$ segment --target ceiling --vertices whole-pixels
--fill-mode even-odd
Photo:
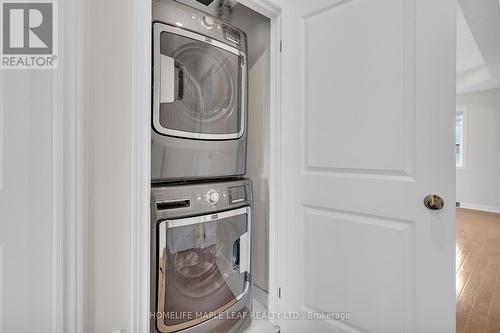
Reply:
[[[485,64],[484,60],[465,18],[460,6],[457,5],[457,70],[457,74],[462,74],[467,71]]]
[[[457,66],[456,70],[457,78],[457,93],[469,92],[496,88],[500,88],[500,4],[498,0],[458,0],[457,11]]]

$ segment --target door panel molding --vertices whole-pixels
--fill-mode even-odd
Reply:
[[[399,179],[405,181],[413,181],[415,174],[415,61],[415,0],[386,0],[381,3],[348,0],[335,2],[301,17],[301,82],[304,142],[303,147],[303,172],[310,172],[336,176],[379,177]],[[373,133],[373,142],[357,142],[357,132],[352,132],[353,124],[364,117],[373,122],[374,126],[365,125],[365,130]],[[373,54],[377,64],[383,64],[385,68],[373,70],[376,66],[364,68],[358,58],[352,56],[352,51],[358,49],[360,58],[366,53]],[[340,19],[338,24],[343,29],[334,29],[328,34],[321,34],[321,27],[334,25],[336,14],[349,15],[350,21]],[[370,6],[387,7],[387,18],[382,19],[378,16],[369,16]],[[318,101],[313,97],[319,94],[328,94],[330,109],[325,113],[316,106],[327,101]],[[391,106],[391,112],[377,115],[374,110],[380,113],[388,105],[383,105],[391,94],[401,99]],[[333,149],[327,154],[313,151],[320,141],[329,141]],[[322,68],[321,72],[314,68],[315,61],[327,57],[332,68]],[[348,91],[356,85],[367,86],[359,90],[363,96],[356,101],[354,96],[350,96]],[[382,51],[377,57],[377,48],[386,48],[393,47],[396,54],[390,59],[386,59],[387,52]],[[385,87],[383,77],[385,73],[393,80],[397,77],[400,83]],[[345,31],[355,34],[357,38],[344,39]],[[385,123],[395,123],[400,123],[399,127],[384,127]],[[375,30],[367,19],[382,26]],[[394,37],[401,41],[395,46]],[[348,49],[346,55],[341,54],[343,49]],[[384,115],[388,116],[390,121],[385,122]],[[369,46],[366,41],[374,41]],[[363,101],[368,98],[374,101]]]
[[[414,277],[415,255],[415,222],[409,220],[343,211],[322,207],[303,205],[302,210],[306,243],[304,260],[305,284],[306,288],[303,311],[321,313],[352,312],[352,317],[347,321],[325,320],[327,324],[348,332],[359,332],[382,331],[389,323],[370,321],[370,312],[374,311],[370,306],[378,303],[375,311],[379,311],[378,318],[385,318],[394,316],[395,320],[391,324],[400,324],[393,330],[399,332],[412,332],[411,328],[415,319],[415,281]],[[385,282],[392,291],[385,296],[386,302],[380,303],[377,287]],[[333,244],[330,253],[321,253],[319,245],[323,241]],[[372,251],[365,251],[366,244],[371,244]],[[399,261],[399,268],[393,267],[394,261]]]

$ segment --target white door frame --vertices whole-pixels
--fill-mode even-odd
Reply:
[[[52,214],[53,218],[52,229],[52,326],[51,333],[87,333],[88,279],[88,181],[88,122],[89,70],[88,35],[88,0],[66,0],[58,2],[59,68],[53,72],[53,130],[52,179],[53,197]]]
[[[132,2],[132,86],[131,104],[132,108],[132,158],[133,164],[131,178],[132,189],[131,194],[132,214],[131,219],[131,251],[130,256],[131,264],[130,301],[131,321],[128,326],[132,333],[149,332],[150,299],[149,295],[150,285],[150,182],[150,154],[151,138],[150,134],[151,122],[151,71],[152,67],[151,56],[152,27],[151,22],[152,2],[148,0]]]
[[[133,210],[131,228],[131,300],[131,320],[129,327],[133,333],[149,332],[150,290],[150,165],[151,89],[151,0],[133,1],[132,9],[133,51],[132,55],[132,89],[134,93],[131,97],[132,111],[132,157],[133,165],[131,177],[132,185],[131,201]],[[280,154],[281,122],[281,54],[280,50],[281,32],[281,10],[274,2],[267,0],[241,0],[239,2],[271,19],[271,75],[270,108],[271,112],[270,127],[270,231],[269,290],[270,288],[269,311],[279,312],[279,300],[278,296],[279,276],[280,221],[281,158]]]

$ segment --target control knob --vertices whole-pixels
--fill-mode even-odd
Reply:
[[[206,200],[209,204],[214,205],[219,201],[220,197],[219,193],[218,192],[214,190],[210,190],[206,195]]]
[[[214,22],[212,18],[208,16],[204,16],[202,19],[202,23],[206,28],[211,29],[213,28],[214,24]]]

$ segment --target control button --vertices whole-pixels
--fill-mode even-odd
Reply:
[[[219,201],[220,197],[220,196],[218,192],[214,190],[210,190],[206,195],[206,201],[211,204],[214,205]]]
[[[212,18],[208,16],[204,16],[202,19],[202,23],[206,28],[211,29],[213,28],[214,24],[214,22]]]

